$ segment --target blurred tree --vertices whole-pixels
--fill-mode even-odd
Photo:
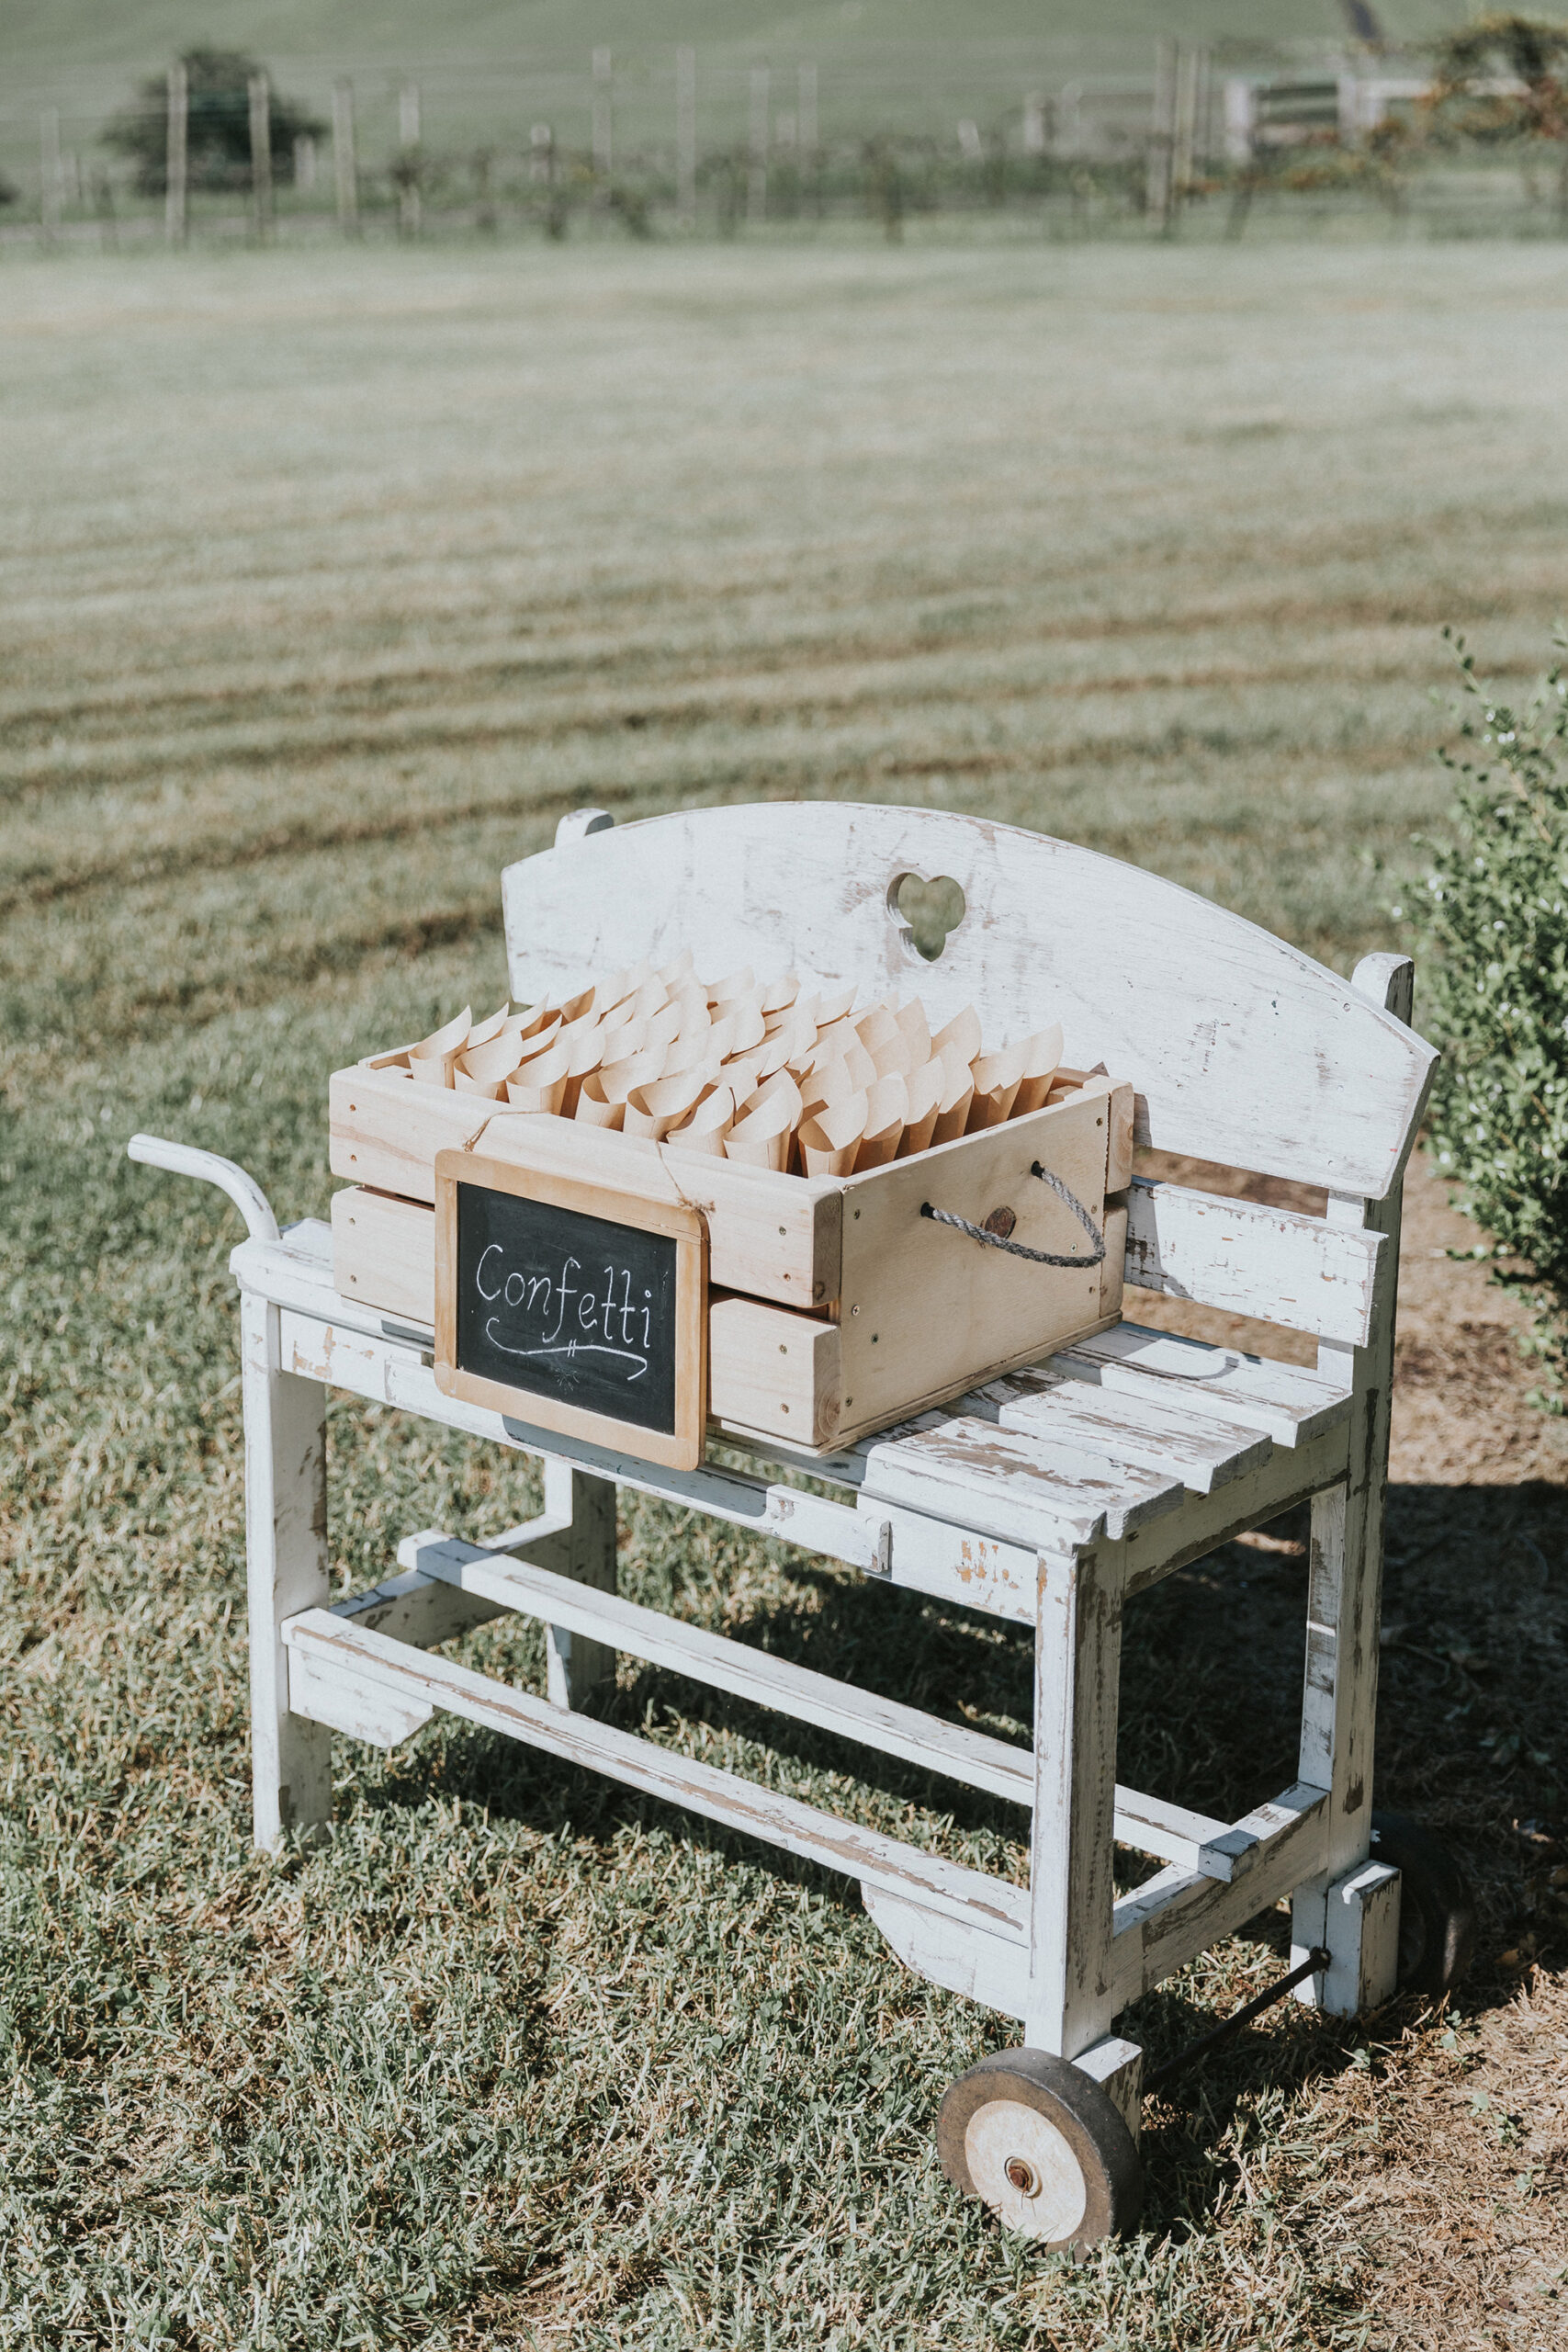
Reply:
[[[187,185],[196,189],[248,188],[251,180],[250,80],[263,69],[257,60],[243,52],[193,47],[183,55],[188,79]],[[103,135],[104,142],[133,162],[135,187],[143,195],[161,196],[165,192],[168,95],[167,75],[159,73],[141,81],[134,99],[115,117]],[[328,125],[275,90],[270,102],[270,146],[276,177],[291,169],[295,139],[323,136]]]
[[[1435,45],[1437,70],[1426,107],[1435,131],[1494,141],[1523,138],[1549,142],[1559,148],[1558,210],[1561,224],[1568,230],[1568,23],[1492,12],[1440,38]]]

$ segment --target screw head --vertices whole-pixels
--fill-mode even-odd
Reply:
[[[1008,2160],[1004,2167],[1007,2179],[1011,2187],[1021,2195],[1032,2196],[1037,2193],[1039,2184],[1033,2168],[1024,2157],[1016,2154]]]

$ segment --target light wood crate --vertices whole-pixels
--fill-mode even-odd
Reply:
[[[720,1430],[782,1440],[807,1453],[826,1453],[1100,1329],[1119,1317],[1132,1151],[1133,1090],[1075,1072],[1071,1091],[1039,1112],[851,1178],[799,1178],[660,1147],[657,1158],[683,1197],[703,1209],[709,1235],[709,1417]],[[642,1190],[649,1149],[615,1134],[555,1119],[517,1120],[484,1099],[416,1083],[389,1055],[334,1074],[330,1088],[331,1170],[355,1185],[333,1201],[334,1280],[340,1293],[420,1327],[434,1323],[434,1155],[444,1148],[497,1148],[497,1137],[526,1125],[529,1146],[601,1184]],[[1029,1171],[1036,1160],[1066,1183],[1107,1235],[1104,1262],[1075,1269],[1041,1266],[983,1246],[920,1214],[926,1202],[981,1226],[1000,1208],[1013,1211],[1013,1239],[1025,1247],[1075,1256],[1090,1246],[1073,1213]]]

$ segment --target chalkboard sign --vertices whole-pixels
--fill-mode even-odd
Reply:
[[[436,1378],[443,1390],[525,1420],[671,1466],[694,1468],[700,1463],[705,1414],[705,1238],[701,1216],[687,1204],[649,1200],[499,1159],[448,1150],[437,1156]]]

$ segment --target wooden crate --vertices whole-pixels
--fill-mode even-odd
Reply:
[[[416,1083],[388,1056],[337,1072],[331,1083],[331,1168],[356,1184],[333,1201],[334,1277],[339,1292],[420,1327],[434,1323],[434,1158],[453,1148],[518,1156],[609,1186],[647,1197],[649,1175],[704,1213],[709,1243],[709,1419],[722,1430],[785,1442],[806,1453],[825,1453],[1112,1323],[1120,1314],[1126,1212],[1116,1198],[1131,1180],[1133,1091],[1076,1072],[1069,1091],[1042,1111],[853,1177],[797,1178],[650,1145],[558,1119],[516,1117],[483,1099]],[[1029,1171],[1036,1160],[1060,1177],[1107,1232],[1106,1258],[1098,1267],[1048,1268],[989,1249],[921,1214],[927,1202],[981,1226],[1000,1208],[1013,1211],[1013,1239],[1026,1247],[1075,1256],[1090,1246],[1072,1212]]]

